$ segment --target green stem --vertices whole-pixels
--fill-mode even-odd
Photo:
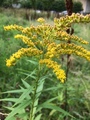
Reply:
[[[70,55],[67,55],[67,63],[66,76],[65,89],[65,97],[64,110],[68,112],[69,112],[68,99],[68,92],[67,88],[69,88],[67,86],[68,76],[70,64],[69,58],[70,60]],[[66,116],[65,115],[64,120],[68,120],[68,116]]]
[[[70,55],[67,55],[67,65],[66,76],[65,89],[65,111],[68,111],[68,92],[67,94],[68,90],[67,92],[67,86],[68,76],[70,64],[70,60],[68,59],[70,59]]]
[[[38,78],[35,83],[36,83],[35,86],[33,98],[31,111],[30,112],[30,119],[28,120],[34,120],[34,115],[33,110],[34,112],[35,103],[37,91],[39,78]]]
[[[41,72],[40,67],[39,65],[38,73],[37,74],[37,78],[34,84],[35,84],[35,87],[33,95],[32,105],[30,113],[30,117],[29,120],[34,120],[35,118],[35,116],[38,104],[38,101],[42,91],[44,82],[44,79],[41,80],[40,77],[40,72],[41,74],[40,70]]]

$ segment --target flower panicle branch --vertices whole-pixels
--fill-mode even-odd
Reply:
[[[76,14],[74,13],[70,16],[66,15],[66,17],[61,17],[60,19],[56,18],[54,20],[55,25],[57,30],[64,30],[65,31],[70,28],[73,23],[89,23],[90,21],[90,14],[89,14],[85,16],[78,13]]]
[[[13,25],[4,26],[4,30],[7,30],[5,31],[10,30],[14,30],[23,31],[24,28],[21,26],[15,24]]]
[[[32,47],[36,46],[34,44],[30,39],[29,37],[28,39],[28,37],[21,34],[22,35],[18,34],[14,36],[14,38],[19,39],[21,39],[26,45],[27,43],[27,46]]]
[[[68,33],[64,31],[59,31],[57,32],[56,33],[55,37],[56,39],[61,41],[62,40],[69,41],[69,40],[74,41],[81,42],[79,43],[85,44],[89,44],[89,42],[85,40],[84,40],[81,38],[75,35],[66,34]]]
[[[58,45],[53,43],[49,45],[47,51],[46,56],[47,58],[51,58],[58,57],[63,54],[73,54],[84,58],[89,61],[90,61],[90,51],[87,50],[81,46],[79,46],[73,43],[69,44],[65,43],[58,44]]]
[[[29,57],[34,56],[38,56],[43,53],[42,52],[41,50],[38,50],[34,48],[30,47],[31,48],[22,48],[20,49],[15,53],[8,59],[6,61],[6,66],[10,67],[11,66],[16,64],[16,60],[17,60],[24,56],[28,56]]]
[[[42,59],[38,62],[40,62],[40,64],[45,64],[48,68],[53,69],[53,71],[56,75],[59,80],[61,80],[62,84],[63,82],[64,84],[66,77],[65,73],[63,69],[62,70],[60,65],[58,65],[58,63],[50,59]]]

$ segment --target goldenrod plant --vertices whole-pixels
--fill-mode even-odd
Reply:
[[[30,117],[24,119],[27,120],[39,120],[41,116],[41,114],[40,113],[37,117],[37,111],[42,110],[40,109],[43,107],[39,108],[38,107],[39,103],[38,102],[41,92],[43,89],[43,87],[45,80],[48,77],[46,76],[47,72],[43,70],[46,68],[48,68],[48,72],[51,69],[56,76],[56,77],[59,81],[57,82],[60,84],[64,84],[66,79],[66,75],[65,70],[60,62],[60,58],[62,58],[62,55],[76,55],[80,57],[84,58],[89,61],[90,61],[90,51],[84,48],[83,45],[84,44],[90,44],[87,41],[73,34],[74,35],[71,35],[66,32],[68,30],[66,29],[71,29],[72,24],[77,23],[89,23],[90,21],[90,15],[83,16],[83,15],[73,13],[71,16],[67,16],[69,15],[59,18],[60,19],[56,18],[54,20],[54,24],[52,25],[46,23],[45,19],[41,18],[38,19],[39,25],[36,26],[32,25],[24,28],[24,27],[16,25],[12,25],[4,26],[5,31],[10,30],[15,30],[19,31],[19,34],[15,35],[15,39],[21,39],[26,45],[26,47],[20,49],[15,53],[11,55],[9,59],[6,60],[6,65],[9,67],[14,66],[18,61],[22,57],[26,56],[30,58],[34,58],[38,61],[37,62],[36,66],[38,66],[38,71],[37,69],[34,78],[35,80],[34,87],[33,87],[24,81],[23,82],[27,89],[21,88],[21,89],[23,92],[19,99],[14,101],[15,103],[11,109],[11,113],[7,116],[6,120],[12,120],[10,119],[19,113],[22,107],[22,111],[25,112],[25,109],[28,105],[30,108]],[[60,108],[59,110],[59,107],[55,107],[55,110],[57,110],[70,116],[70,114],[69,114]],[[31,97],[30,95],[32,92],[33,96]],[[71,41],[70,43],[67,41]],[[77,42],[79,43],[81,44],[77,44]],[[32,62],[31,62],[32,64],[34,63]]]

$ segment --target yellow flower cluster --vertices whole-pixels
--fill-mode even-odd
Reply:
[[[28,57],[33,56],[37,56],[42,54],[42,51],[31,47],[29,48],[22,48],[20,49],[15,53],[8,59],[6,61],[6,65],[9,67],[13,65],[15,65],[17,59],[19,59],[24,56],[30,56]]]
[[[36,31],[36,27],[32,25],[29,27],[27,27],[22,30],[22,33],[27,35],[28,37],[32,37],[34,33],[35,36]]]
[[[53,26],[46,24],[42,24],[44,25],[33,26],[25,28],[22,32],[23,33],[27,36],[33,41],[36,46],[41,46],[41,48],[44,46],[46,46],[53,41],[54,41],[55,37],[54,38],[55,34],[54,36],[55,32],[54,31],[54,26]]]
[[[46,64],[47,67],[53,69],[53,71],[56,75],[59,80],[63,83],[65,82],[66,76],[64,70],[62,70],[60,65],[58,65],[58,63],[54,61],[53,61],[50,59],[41,59],[40,62],[40,64]]]
[[[14,30],[23,31],[24,28],[21,26],[19,26],[15,24],[13,25],[4,26],[4,30]]]
[[[45,21],[45,19],[43,18],[38,18],[37,21],[41,23],[44,23]]]
[[[70,44],[64,43],[56,45],[58,44],[53,44],[53,43],[49,45],[47,50],[46,57],[49,58],[58,57],[63,54],[74,54],[79,56],[82,57],[86,58],[89,62],[90,60],[90,51],[87,50],[81,46],[76,45],[73,43]]]
[[[14,38],[18,39],[22,39],[22,41],[30,47],[34,47],[35,46],[34,43],[29,39],[31,38],[27,38],[29,37],[22,35],[18,34],[14,36],[16,37]]]
[[[55,38],[58,40],[63,40],[68,41],[68,40],[81,42],[83,44],[87,44],[89,43],[85,40],[84,40],[81,38],[74,35],[67,34],[67,32],[63,31],[60,31],[56,32]]]
[[[61,69],[57,62],[53,61],[52,58],[58,59],[59,57],[60,59],[60,55],[65,54],[71,54],[78,55],[78,56],[86,58],[89,62],[90,60],[90,51],[87,50],[81,46],[74,44],[77,42],[79,42],[83,44],[88,44],[88,42],[77,36],[68,34],[68,33],[65,31],[71,27],[71,24],[76,23],[85,23],[90,22],[90,15],[83,16],[83,15],[76,14],[72,14],[71,16],[62,17],[59,19],[54,18],[54,25],[51,25],[47,24],[43,18],[39,18],[37,21],[41,23],[43,23],[42,24],[35,26],[32,25],[29,27],[24,28],[24,27],[16,25],[12,25],[6,26],[3,28],[6,30],[17,30],[21,32],[21,34],[14,35],[16,39],[21,39],[27,46],[27,48],[22,48],[15,53],[8,59],[6,61],[6,65],[9,67],[13,65],[15,65],[16,61],[17,60],[24,56],[41,56],[38,58],[42,58],[41,60],[39,59],[41,64],[46,64],[47,67],[53,69],[53,72],[56,74],[57,78],[61,80],[61,82],[64,82],[66,77],[65,74],[64,70]],[[68,41],[71,41],[71,43],[68,43]],[[75,43],[72,42],[74,41]]]
[[[90,14],[89,14],[85,16],[80,14],[76,14],[74,13],[70,16],[67,15],[66,17],[62,17],[59,19],[55,18],[54,21],[55,25],[57,30],[66,30],[70,28],[71,26],[71,24],[76,23],[86,23],[90,22]]]

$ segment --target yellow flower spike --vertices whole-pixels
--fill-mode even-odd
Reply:
[[[22,32],[24,28],[21,26],[19,26],[15,24],[13,25],[4,26],[4,30],[17,30]]]
[[[57,33],[56,31],[55,38],[58,40],[63,40],[68,41],[68,40],[80,42],[83,44],[88,44],[90,42],[86,42],[88,41],[82,39],[82,38],[79,37],[74,35],[71,35],[64,31],[58,31]]]
[[[49,59],[44,59],[42,60],[41,58],[40,63],[41,64],[46,64],[47,67],[53,70],[53,71],[58,79],[59,79],[63,84],[66,78],[66,76],[64,70],[62,70],[60,65],[58,65],[58,63]]]
[[[60,19],[56,18],[54,20],[55,25],[58,31],[59,30],[64,30],[64,31],[70,28],[72,23],[86,23],[90,22],[90,15],[86,15],[86,16],[78,14],[73,13],[71,16],[69,16],[61,17]]]
[[[10,57],[11,58],[6,60],[6,65],[9,67],[13,65],[15,65],[17,59],[19,59],[24,56],[30,56],[28,57],[33,56],[37,56],[42,54],[43,52],[37,49],[33,48],[29,47],[31,48],[22,48],[20,49]]]
[[[45,23],[45,19],[43,18],[38,18],[37,21],[41,23]]]
[[[13,37],[17,39],[22,39],[22,41],[30,47],[34,47],[35,46],[34,43],[29,39],[31,38],[27,38],[29,37],[22,35],[18,34]]]
[[[90,61],[90,51],[87,50],[81,46],[76,45],[73,43],[69,44],[65,43],[61,43],[63,44],[58,44],[57,46],[57,44],[53,46],[52,45],[52,44],[48,46],[47,50],[48,50],[46,54],[47,59],[48,58],[57,57],[63,54],[73,54],[77,55],[81,57],[83,57],[89,61]]]
[[[32,25],[29,27],[27,27],[23,29],[22,33],[26,34],[27,36],[31,37],[33,34],[34,33],[36,32],[36,27]]]

